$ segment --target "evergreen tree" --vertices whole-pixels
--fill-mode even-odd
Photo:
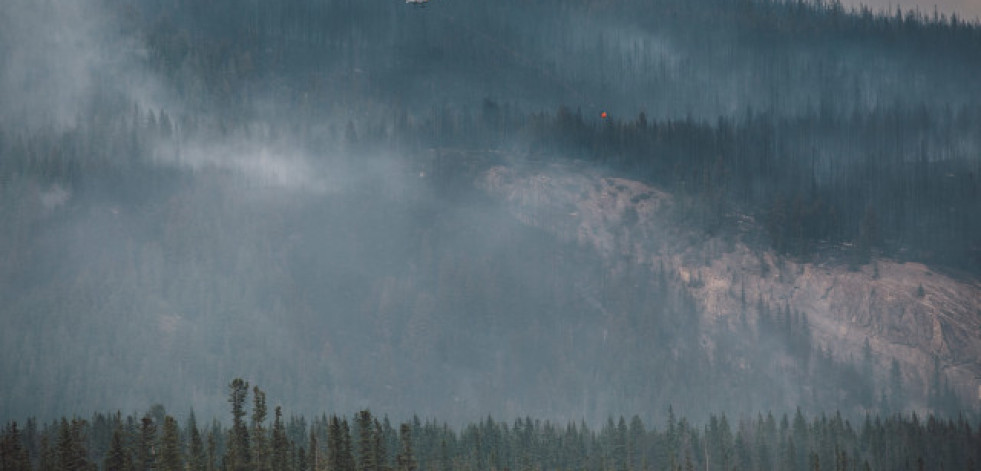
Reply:
[[[352,441],[350,427],[346,418],[343,418],[340,423],[340,452],[339,457],[340,461],[338,469],[342,471],[354,471],[356,468],[356,464],[352,448]]]
[[[59,432],[58,455],[59,456],[58,465],[60,469],[68,471],[83,471],[88,469],[90,465],[88,459],[86,445],[85,433],[86,421],[74,417],[70,423],[66,419],[62,418]]]
[[[219,432],[218,427],[212,426],[208,432],[207,437],[207,456],[206,471],[216,471],[218,468],[218,452],[217,445],[218,439],[217,435]]]
[[[340,419],[336,416],[331,416],[328,432],[327,470],[353,471],[357,468],[351,446],[350,428],[346,419]]]
[[[245,423],[244,418],[246,414],[245,409],[245,404],[249,383],[237,377],[229,385],[230,393],[228,401],[232,407],[233,424],[229,432],[227,452],[225,460],[225,467],[230,471],[249,471],[252,463],[248,428]]]
[[[792,437],[787,437],[781,450],[781,461],[779,467],[782,471],[797,471],[797,451]]]
[[[111,439],[110,448],[105,458],[103,467],[107,471],[127,471],[130,467],[130,459],[124,441],[123,435],[124,433],[121,421],[117,418]]]
[[[705,435],[706,444],[709,448],[708,456],[711,467],[725,470],[730,468],[733,454],[733,437],[726,416],[722,414],[721,418],[711,415]]]
[[[140,437],[139,441],[136,464],[139,469],[144,470],[151,470],[156,468],[156,426],[149,412],[141,419]]]
[[[199,430],[197,426],[195,414],[192,409],[189,415],[187,428],[189,437],[188,456],[188,465],[189,471],[206,471],[207,467],[207,459],[205,452],[204,444]]]
[[[267,413],[265,394],[257,385],[253,389],[253,406],[251,442],[252,448],[252,460],[255,471],[269,471],[271,460],[269,446],[264,425]]]
[[[373,445],[374,461],[379,471],[390,471],[390,467],[388,464],[385,442],[385,434],[381,423],[376,418],[374,421]]]
[[[307,454],[304,447],[299,447],[297,454],[297,464],[295,470],[298,471],[309,471],[310,469],[308,458]]]
[[[28,456],[27,449],[23,446],[22,437],[16,422],[12,422],[8,429],[3,432],[3,436],[0,439],[0,469],[4,470],[19,471],[29,471],[31,468]]]
[[[734,444],[734,451],[736,463],[736,468],[742,470],[748,470],[753,469],[752,461],[753,461],[748,439],[741,427],[737,432]]]
[[[177,421],[172,417],[168,415],[164,417],[163,432],[161,439],[160,469],[164,471],[179,471],[184,468],[181,455],[181,443]]]
[[[342,468],[343,440],[341,436],[341,430],[340,421],[336,415],[332,415],[329,421],[327,441],[327,455],[326,466],[328,470],[339,470]],[[311,431],[311,446],[315,451],[315,435]],[[314,461],[316,464],[316,456]]]
[[[359,438],[358,445],[358,471],[377,471],[376,454],[374,448],[375,440],[373,436],[374,432],[374,425],[372,416],[369,410],[361,410],[356,417],[356,424],[358,431]]]
[[[398,471],[415,471],[417,468],[417,463],[414,455],[412,439],[412,428],[407,422],[400,425],[400,435],[401,451],[396,457]]]
[[[311,424],[309,436],[309,450],[307,458],[309,471],[319,471],[321,468],[321,455],[316,435],[315,424]]]
[[[59,457],[57,447],[51,445],[47,432],[41,436],[40,445],[39,471],[54,471],[59,469]]]
[[[287,464],[289,451],[289,444],[282,418],[282,411],[281,407],[277,406],[274,411],[274,420],[272,432],[272,469],[275,471],[283,471],[287,468]]]

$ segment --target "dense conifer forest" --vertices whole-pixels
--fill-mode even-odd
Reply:
[[[6,106],[0,132],[5,176],[39,173],[51,181],[75,185],[92,164],[117,173],[147,153],[136,141],[168,141],[177,155],[198,137],[230,132],[236,138],[281,136],[322,154],[332,147],[417,154],[431,149],[504,150],[550,159],[586,159],[678,192],[691,199],[693,216],[711,231],[725,230],[728,216],[750,213],[766,227],[765,242],[792,256],[806,257],[825,248],[849,249],[860,262],[873,252],[976,272],[981,266],[981,222],[969,216],[979,203],[981,102],[974,79],[981,74],[981,27],[953,16],[915,11],[876,14],[866,9],[847,11],[838,2],[758,1],[559,2],[450,2],[425,11],[395,7],[383,1],[309,0],[252,3],[249,8],[235,8],[236,2],[105,1],[118,29],[144,39],[146,49],[114,51],[160,77],[175,96],[159,109],[133,110],[142,103],[107,84],[97,84],[88,109],[68,118],[70,128],[24,125],[59,119],[22,106]],[[515,9],[542,22],[510,22]],[[611,111],[611,120],[598,120],[599,110]]]
[[[5,425],[0,469],[360,470],[653,469],[979,469],[981,448],[974,398],[958,397],[946,380],[938,351],[931,376],[912,381],[896,360],[865,349],[858,358],[813,341],[807,312],[743,295],[736,325],[705,325],[684,280],[660,267],[625,265],[517,222],[472,183],[493,165],[587,167],[657,186],[675,195],[672,225],[770,250],[787,259],[861,267],[878,257],[923,263],[962,279],[981,274],[981,25],[934,12],[847,10],[838,1],[650,0],[433,1],[426,9],[378,0],[91,0],[103,17],[71,16],[50,3],[14,0],[0,14],[0,385],[0,417]],[[155,402],[214,414],[228,397],[232,423],[172,416],[160,405],[143,414],[87,413],[92,410],[139,410]],[[48,58],[21,43],[51,17],[70,33]],[[267,408],[263,391],[227,377],[244,372],[257,383],[272,384],[299,412]],[[367,408],[423,416],[395,426]],[[350,417],[311,415],[324,410],[364,410]],[[84,40],[71,42],[72,23],[86,25]],[[79,43],[103,51],[93,56],[75,54]],[[486,414],[536,418],[472,421]]]
[[[263,390],[237,378],[228,385],[231,424],[217,419],[199,424],[193,410],[182,423],[157,404],[143,414],[97,413],[88,418],[72,417],[41,423],[33,419],[5,424],[0,445],[0,471],[51,470],[281,470],[413,471],[418,470],[686,470],[869,470],[976,469],[981,459],[981,429],[964,418],[919,417],[915,414],[869,415],[855,424],[836,413],[805,417],[798,408],[795,414],[713,415],[704,423],[694,423],[668,409],[665,423],[645,424],[638,416],[610,418],[600,428],[581,422],[556,423],[526,416],[510,422],[487,417],[456,429],[437,419],[416,417],[394,426],[388,416],[375,416],[368,408],[350,416],[288,416],[280,405],[270,409]]]

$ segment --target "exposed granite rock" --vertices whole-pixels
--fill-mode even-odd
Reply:
[[[709,237],[679,223],[673,212],[678,211],[673,196],[653,187],[626,179],[604,177],[594,171],[579,169],[572,171],[562,166],[522,169],[498,166],[479,176],[477,185],[490,194],[504,199],[517,219],[555,234],[560,239],[592,247],[614,265],[628,263],[648,264],[676,271],[700,303],[705,321],[734,322],[743,300],[762,301],[774,307],[789,307],[807,313],[815,344],[831,349],[841,358],[859,358],[867,338],[877,361],[876,379],[884,384],[892,358],[899,360],[913,405],[923,409],[936,357],[944,373],[965,404],[977,405],[981,371],[981,282],[952,278],[923,265],[878,258],[855,270],[840,262],[803,263],[751,248],[738,237]],[[756,222],[744,216],[737,223],[742,231],[752,229]]]

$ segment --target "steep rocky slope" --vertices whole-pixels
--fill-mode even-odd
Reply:
[[[787,306],[808,314],[815,344],[846,360],[860,358],[867,338],[874,354],[876,381],[885,384],[893,358],[899,362],[912,407],[924,408],[937,359],[944,375],[965,405],[976,408],[981,392],[977,379],[981,373],[981,284],[976,280],[957,279],[920,264],[877,258],[856,270],[836,261],[805,263],[753,248],[738,236],[707,236],[680,223],[680,207],[671,195],[639,182],[618,178],[606,178],[593,170],[562,167],[524,168],[497,166],[482,174],[476,184],[488,193],[505,200],[513,214],[524,223],[544,229],[565,240],[592,247],[617,268],[633,263],[666,268],[677,273],[700,304],[704,323],[735,323],[743,304],[762,302],[777,308]],[[739,223],[742,234],[752,232],[755,222],[745,216]]]

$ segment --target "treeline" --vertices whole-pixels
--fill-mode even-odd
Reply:
[[[140,179],[161,182],[173,177],[143,164],[163,148],[178,156],[181,145],[217,134],[248,138],[259,129],[266,133],[297,136],[296,142],[319,154],[333,148],[361,154],[398,150],[410,159],[426,158],[432,148],[484,150],[497,148],[539,160],[585,160],[599,163],[627,177],[651,183],[675,193],[686,218],[711,233],[734,231],[734,218],[747,214],[754,217],[762,242],[780,252],[805,260],[818,256],[834,256],[854,265],[866,264],[874,254],[937,264],[975,272],[981,268],[981,220],[969,217],[981,202],[981,141],[974,130],[981,128],[981,107],[937,108],[895,106],[843,115],[819,111],[793,118],[750,112],[739,118],[720,118],[713,123],[691,119],[654,121],[644,116],[599,120],[562,106],[553,113],[526,113],[518,106],[486,101],[478,108],[442,108],[413,119],[406,110],[392,109],[374,118],[330,126],[319,133],[308,126],[263,121],[238,123],[132,108],[95,115],[68,132],[0,130],[0,175],[31,174],[80,189],[86,178],[111,178],[120,189]]]
[[[649,120],[643,112],[637,117],[599,119],[562,106],[552,113],[523,113],[516,107],[485,100],[480,110],[446,109],[433,113],[432,118],[391,128],[391,133],[363,135],[367,142],[408,142],[419,147],[492,147],[506,141],[509,149],[537,160],[566,161],[576,159],[599,163],[625,177],[650,182],[677,195],[684,217],[711,233],[734,232],[736,217],[752,215],[764,243],[782,253],[806,260],[816,256],[830,256],[857,266],[869,262],[873,254],[944,265],[977,272],[981,264],[981,222],[970,216],[981,202],[981,160],[976,152],[981,146],[975,131],[981,127],[981,109],[976,106],[936,109],[898,105],[843,114],[817,109],[800,116],[788,117],[750,111],[738,118],[721,117],[714,122],[695,120]]]
[[[567,469],[624,471],[639,470],[817,470],[976,469],[981,461],[981,428],[962,417],[944,420],[916,415],[868,416],[858,425],[837,414],[806,417],[799,409],[792,415],[755,414],[732,420],[725,415],[712,415],[702,426],[675,415],[669,407],[666,423],[660,426],[645,425],[639,417],[608,419],[602,427],[593,428],[584,422],[554,423],[528,417],[509,423],[488,418],[464,426],[458,431],[434,419],[413,418],[394,427],[388,417],[379,417],[364,409],[353,416],[285,417],[281,406],[276,406],[270,420],[265,391],[253,386],[251,415],[248,410],[249,383],[237,378],[228,385],[232,419],[230,428],[217,419],[200,427],[192,411],[183,425],[158,404],[141,416],[97,413],[88,420],[73,416],[42,425],[29,418],[23,428],[13,421],[5,425],[0,440],[0,471],[53,470],[257,470],[294,471],[537,470]]]
[[[865,264],[873,253],[976,270],[981,266],[981,224],[969,217],[981,200],[981,161],[976,154],[980,144],[973,130],[981,126],[979,108],[930,110],[897,106],[843,116],[814,113],[792,118],[750,113],[740,119],[720,118],[715,124],[690,120],[648,122],[644,116],[601,124],[587,124],[565,109],[541,118],[542,133],[533,135],[536,140],[573,144],[565,147],[578,158],[593,159],[633,176],[670,189],[689,203],[693,219],[710,231],[724,231],[735,214],[750,213],[765,231],[768,243],[778,251],[806,259],[830,246],[849,246],[850,263]]]

